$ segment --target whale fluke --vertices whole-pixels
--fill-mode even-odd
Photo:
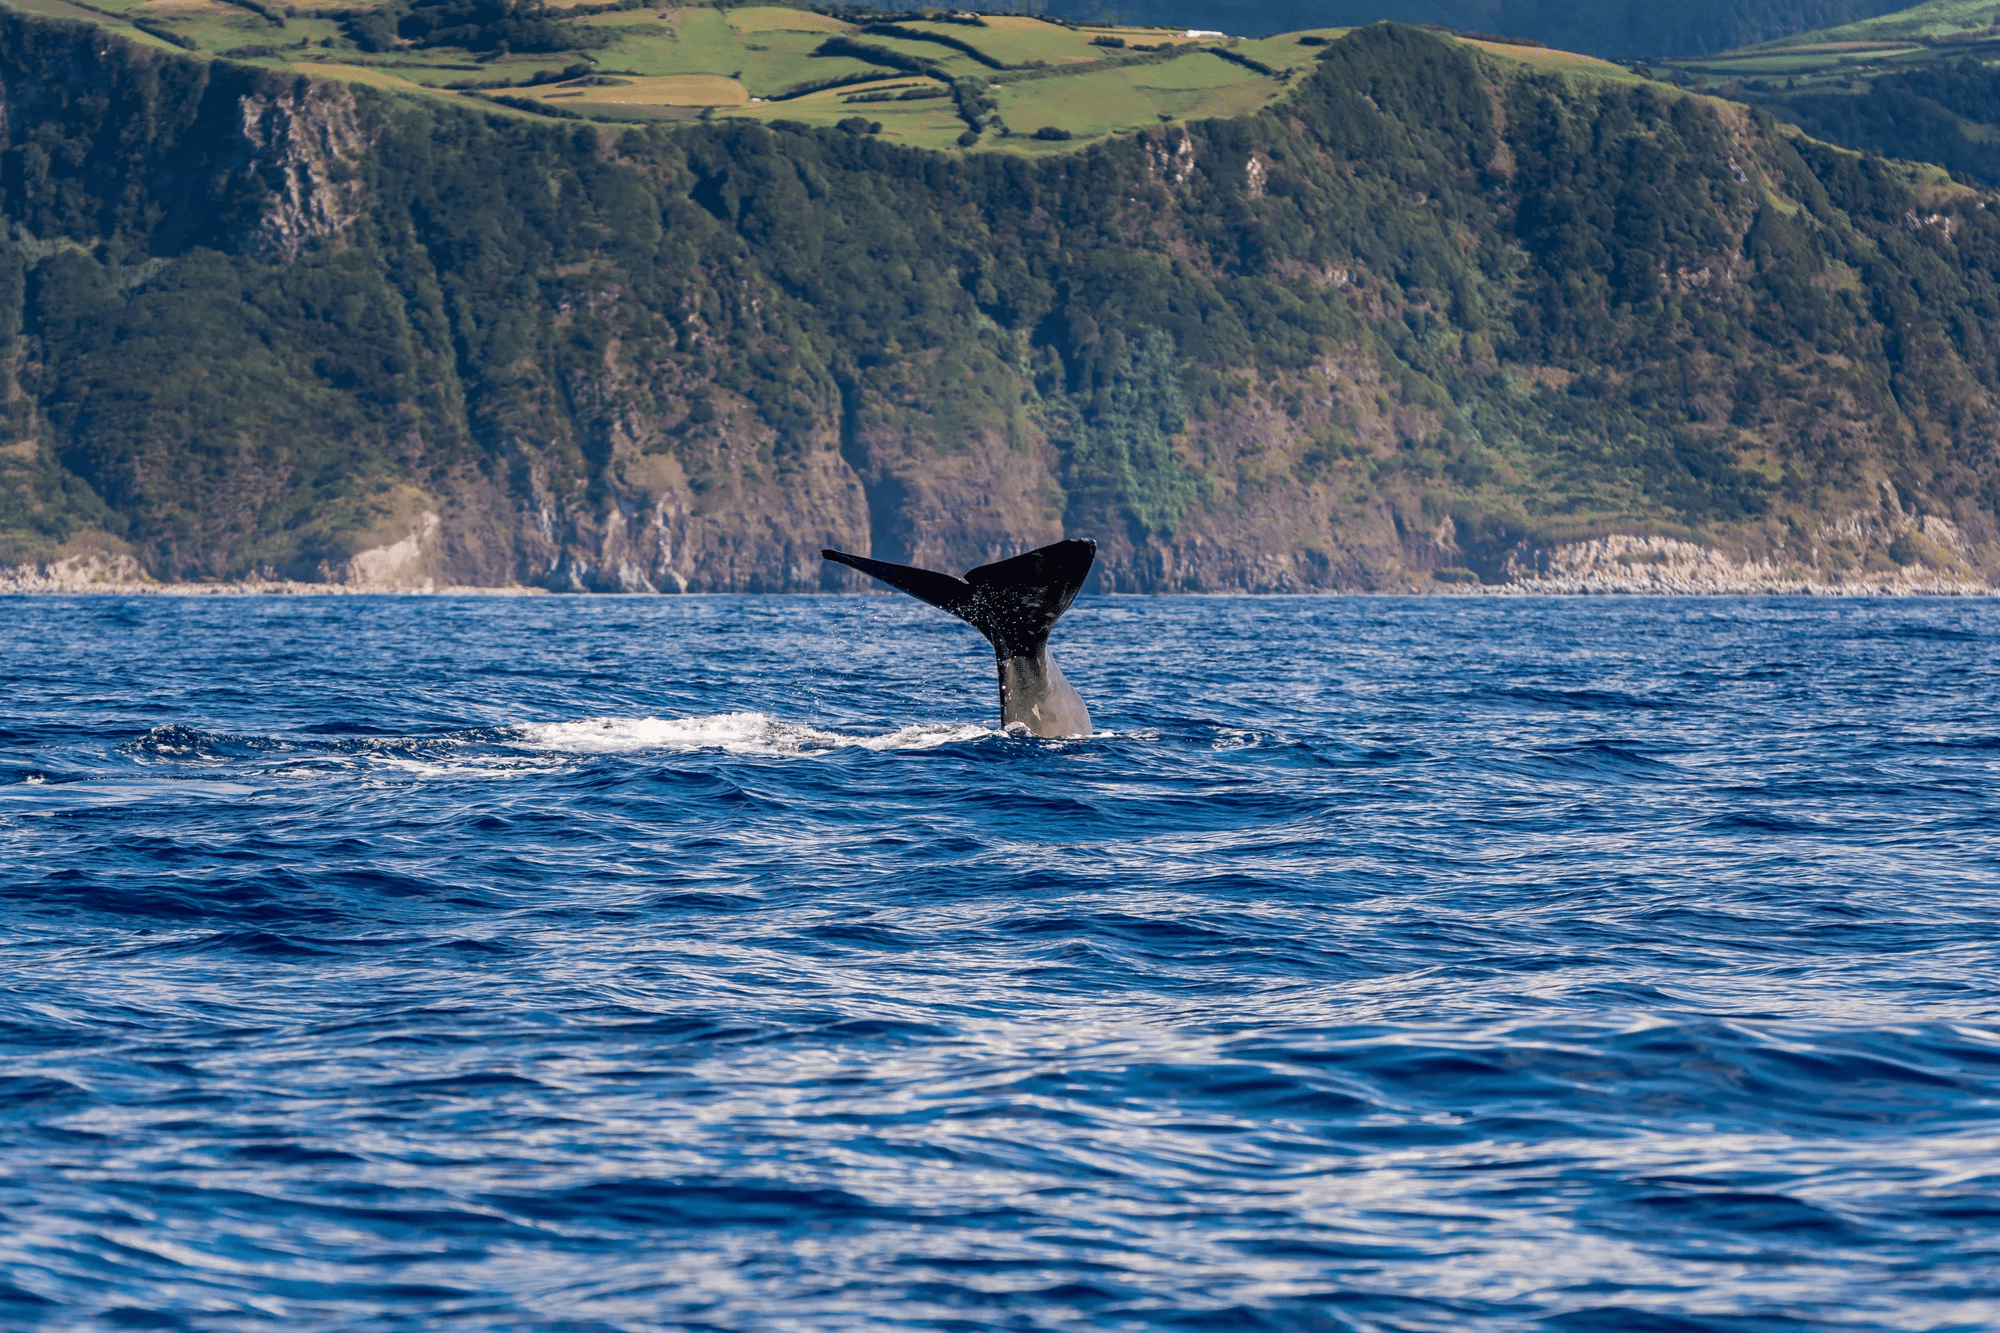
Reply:
[[[1024,725],[1032,735],[1047,737],[1085,736],[1092,732],[1088,711],[1047,654],[1047,639],[1056,621],[1069,608],[1093,565],[1096,543],[1075,538],[970,570],[962,579],[929,570],[884,562],[827,549],[822,557],[854,568],[970,623],[987,637],[995,652],[1000,688],[1003,726]]]

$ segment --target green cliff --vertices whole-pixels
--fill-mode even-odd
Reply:
[[[1673,539],[1594,547],[1624,562],[1679,561],[1690,552],[1821,582],[1924,577],[1980,584],[1999,566],[2000,217],[1975,190],[1800,138],[1764,116],[1656,84],[1579,76],[1388,24],[1306,48],[1280,99],[1252,115],[1157,126],[1044,156],[901,148],[866,130],[718,120],[618,126],[473,108],[135,45],[92,26],[0,13],[0,329],[7,429],[0,456],[0,562],[38,562],[89,550],[129,553],[153,576],[534,585],[563,589],[790,590],[848,586],[817,558],[822,544],[955,569],[1067,534],[1097,536],[1110,589],[1432,588],[1524,578],[1596,538]]]

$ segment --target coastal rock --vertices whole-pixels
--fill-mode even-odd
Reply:
[[[0,568],[0,594],[43,593],[74,594],[81,593],[149,591],[160,586],[156,580],[152,580],[137,559],[128,553],[92,551],[56,559]]]
[[[359,551],[350,557],[337,578],[329,579],[357,592],[433,592],[438,587],[441,561],[438,540],[441,524],[440,516],[432,511],[425,511],[407,535],[395,542]]]
[[[1484,590],[1516,594],[1614,594],[1705,595],[1782,594],[1809,595],[1992,595],[1997,589],[1986,580],[1932,568],[1918,562],[1886,569],[1821,570],[1787,560],[1733,558],[1725,552],[1686,541],[1658,536],[1613,535],[1556,546],[1541,569],[1511,568],[1507,582]]]

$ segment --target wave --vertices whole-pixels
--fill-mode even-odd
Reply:
[[[251,735],[204,731],[182,723],[162,724],[115,747],[126,758],[171,769],[195,766],[245,765],[267,777],[306,777],[351,770],[357,765],[386,768],[424,778],[472,772],[507,773],[548,771],[570,757],[712,751],[751,756],[817,756],[844,750],[915,751],[996,739],[1030,740],[1024,728],[999,729],[979,724],[920,721],[879,733],[849,733],[791,721],[758,711],[733,711],[684,717],[598,716],[570,720],[492,725],[399,735],[361,723],[342,723],[338,735],[318,726],[301,735]],[[1234,743],[1255,745],[1260,737],[1246,731]],[[1112,739],[1120,733],[1098,730],[1088,740]],[[1140,732],[1133,739],[1156,739],[1156,733]],[[1068,740],[1034,742],[1062,747]]]
[[[426,735],[357,734],[280,737],[208,733],[179,723],[160,726],[117,747],[126,757],[174,766],[249,763],[269,776],[309,777],[366,763],[426,777],[471,772],[543,771],[567,757],[713,750],[754,756],[811,756],[852,748],[880,751],[916,751],[1007,736],[1007,732],[975,724],[915,723],[876,735],[836,732],[750,710],[685,717],[601,717],[464,729]]]
[[[1003,736],[1004,732],[973,724],[915,723],[880,735],[850,735],[786,721],[761,712],[747,711],[678,718],[643,717],[639,718],[598,717],[574,721],[533,724],[513,728],[514,744],[537,750],[576,754],[610,754],[665,750],[682,752],[715,749],[731,753],[762,755],[802,755],[855,747],[879,751],[921,750]]]

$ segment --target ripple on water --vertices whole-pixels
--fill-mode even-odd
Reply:
[[[1985,602],[1083,599],[1060,626],[1062,661],[1105,730],[1059,743],[995,731],[990,658],[972,631],[902,600],[855,599],[18,599],[0,654],[0,747],[0,1214],[0,1326],[327,1326],[1535,1329],[1980,1328],[2000,1325],[2000,1022],[1996,1022],[2000,610]]]

